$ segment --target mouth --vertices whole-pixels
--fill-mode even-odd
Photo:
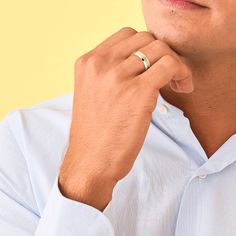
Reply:
[[[198,3],[198,2],[194,0],[189,1],[187,0],[183,0],[186,2],[192,3],[201,7],[206,8],[210,8],[202,3]],[[180,0],[180,1],[181,1],[182,0]]]
[[[198,9],[209,8],[209,7],[203,4],[198,2],[195,0],[159,0],[161,3],[167,6],[180,8],[181,9]]]

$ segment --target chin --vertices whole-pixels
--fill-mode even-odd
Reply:
[[[159,28],[154,30],[150,29],[148,29],[148,31],[155,35],[156,38],[165,42],[173,49],[177,51],[175,52],[182,53],[187,52],[186,49],[189,48],[189,43],[191,40],[191,38],[190,37],[186,37],[182,32],[174,30],[170,28],[168,28],[162,29],[160,26]]]
[[[198,46],[202,44],[199,41],[199,37],[195,36],[194,32],[189,32],[191,31],[187,30],[180,26],[176,26],[170,27],[155,27],[155,29],[147,29],[147,31],[151,32],[156,38],[163,41],[168,44],[168,46],[181,56],[191,58],[200,58],[198,57],[204,53],[200,51],[203,51]]]
[[[181,56],[191,58],[189,57],[198,58],[205,55],[208,50],[215,45],[213,41],[209,36],[211,36],[208,25],[211,19],[211,11],[207,10],[197,10],[192,11],[186,10],[184,11],[164,6],[157,0],[142,0],[142,7],[144,19],[146,25],[147,31],[151,32],[156,38],[161,40],[167,43],[174,51]]]

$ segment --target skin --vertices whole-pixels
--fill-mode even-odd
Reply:
[[[125,177],[131,169],[142,146],[150,124],[153,111],[156,105],[159,94],[159,89],[168,83],[174,82],[171,87],[175,92],[188,93],[193,92],[192,73],[188,66],[182,62],[181,57],[177,54],[165,43],[156,39],[149,31],[138,32],[130,27],[126,27],[115,33],[95,48],[78,59],[75,65],[75,80],[72,118],[68,148],[63,162],[60,169],[59,182],[59,187],[63,195],[71,199],[86,203],[102,211],[111,199],[113,189],[119,180]],[[139,49],[148,57],[152,66],[145,72],[143,63],[138,57],[130,54]]]
[[[163,40],[176,52],[184,58],[183,60],[191,68],[193,75],[194,91],[188,94],[176,93],[167,85],[160,89],[162,96],[170,103],[184,111],[185,116],[189,119],[192,130],[202,146],[209,159],[230,137],[236,133],[236,43],[236,13],[236,0],[199,0],[198,2],[208,7],[200,10],[184,10],[174,7],[169,7],[165,6],[157,0],[142,0],[143,13],[148,31],[153,33],[157,39]]]
[[[60,169],[59,180],[59,187],[63,195],[71,199],[86,203],[102,211],[107,205],[111,199],[113,190],[116,184],[129,173],[142,146],[150,124],[152,114],[160,93],[169,102],[184,111],[184,115],[189,118],[192,129],[209,158],[236,131],[236,101],[235,58],[236,48],[234,43],[236,38],[235,26],[236,19],[234,15],[236,3],[234,0],[204,2],[208,7],[191,10],[185,10],[171,6],[162,5],[158,0],[142,0],[143,12],[148,31],[139,32],[129,27],[124,28],[112,35],[96,47],[79,58],[75,65],[75,75],[73,109],[68,149]],[[138,49],[150,59],[151,67],[145,72],[143,63],[138,57],[131,54]]]

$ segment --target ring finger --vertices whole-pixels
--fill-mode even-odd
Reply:
[[[153,41],[147,45],[139,49],[138,50],[143,53],[147,57],[149,61],[151,66],[162,57],[169,54],[177,58],[177,57],[174,52],[170,49],[168,45],[163,42],[159,40],[155,40]],[[144,64],[140,58],[135,55],[130,54],[130,56],[117,65],[117,69],[118,69],[125,72],[125,77],[132,77],[132,78],[144,72],[145,70]]]

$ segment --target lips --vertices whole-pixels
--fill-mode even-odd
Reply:
[[[173,7],[176,7],[182,9],[202,9],[207,8],[209,7],[204,4],[199,2],[199,0],[158,0],[161,2],[165,5]]]
[[[208,6],[204,5],[206,4],[200,3],[194,0],[189,0],[191,1],[187,0],[183,0],[184,2],[188,2],[198,5],[202,7],[204,7],[208,8]],[[181,0],[175,0],[178,1],[183,1]]]

